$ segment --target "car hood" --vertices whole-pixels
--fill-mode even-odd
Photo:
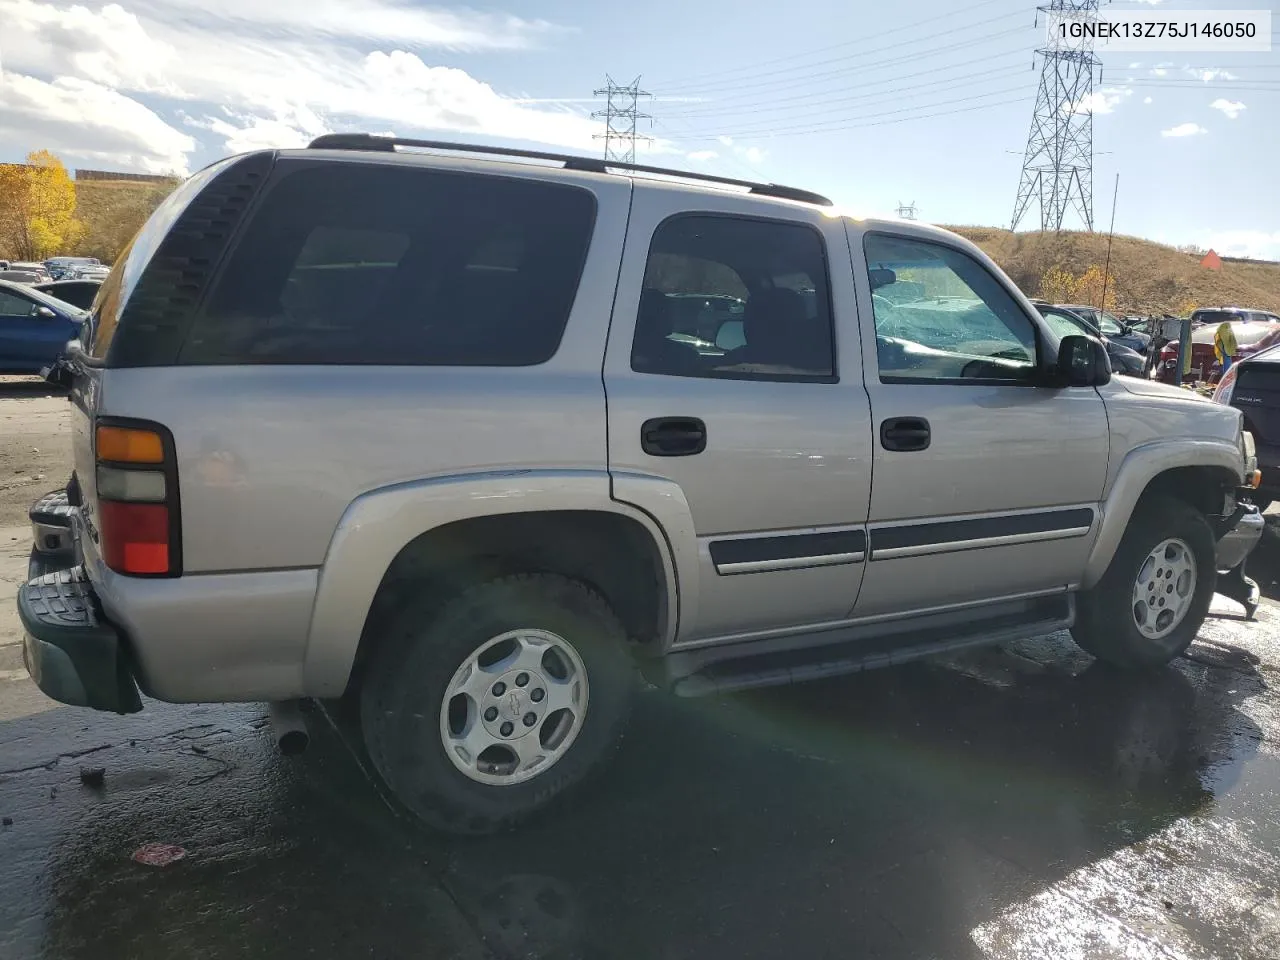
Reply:
[[[1137,396],[1196,402],[1213,403],[1209,398],[1204,397],[1192,390],[1183,388],[1153,380],[1138,378],[1126,378],[1112,381],[1118,383],[1129,393]]]

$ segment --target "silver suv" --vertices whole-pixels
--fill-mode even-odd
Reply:
[[[1112,379],[1102,344],[1086,336],[1057,337],[1007,277],[972,244],[939,228],[836,216],[826,199],[804,191],[554,155],[340,134],[301,150],[256,152],[223,160],[189,179],[158,209],[111,272],[64,370],[75,414],[73,482],[35,506],[32,579],[19,593],[29,671],[46,694],[67,703],[123,713],[142,709],[139,691],[166,701],[269,701],[286,731],[299,697],[355,700],[369,757],[391,791],[425,822],[450,831],[485,831],[512,823],[547,803],[603,761],[619,740],[638,672],[684,696],[812,679],[1070,628],[1084,649],[1123,668],[1158,667],[1185,651],[1205,616],[1219,571],[1232,570],[1239,599],[1258,603],[1241,567],[1262,526],[1246,495],[1259,479],[1239,411],[1147,380]]]

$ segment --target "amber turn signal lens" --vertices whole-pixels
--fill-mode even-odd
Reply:
[[[1259,487],[1261,479],[1261,470],[1254,470],[1247,478],[1247,486],[1253,489],[1257,489]]]
[[[164,450],[160,435],[154,431],[110,426],[98,426],[96,431],[97,457],[99,461],[146,464],[159,464],[164,462]]]

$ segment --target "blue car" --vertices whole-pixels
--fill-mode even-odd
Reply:
[[[87,312],[23,284],[0,280],[0,374],[38,374],[61,356],[68,341],[78,336],[82,322],[88,316]]]

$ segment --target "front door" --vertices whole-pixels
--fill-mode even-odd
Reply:
[[[690,195],[637,182],[605,363],[610,465],[616,498],[653,509],[646,491],[678,487],[689,507],[698,547],[696,603],[683,602],[677,644],[743,638],[841,618],[855,601],[862,575],[871,473],[870,410],[861,379],[861,359],[847,241],[839,222],[814,211],[777,205],[776,215],[761,217],[761,204],[731,193],[699,198],[703,211],[688,212]]]
[[[43,317],[38,314],[39,303],[9,290],[0,289],[0,364],[8,369],[37,371],[41,366],[52,363],[73,334],[70,325],[60,317]]]
[[[870,558],[855,615],[905,613],[942,605],[1011,597],[1077,584],[1094,538],[1108,462],[1108,423],[1102,399],[1093,387],[1049,388],[1037,372],[1050,331],[1024,307],[983,257],[921,229],[865,230],[849,225],[850,243],[861,285],[866,381],[875,427],[874,479],[869,512]]]

